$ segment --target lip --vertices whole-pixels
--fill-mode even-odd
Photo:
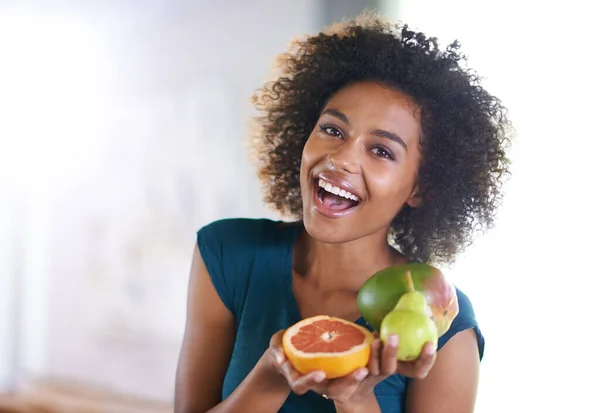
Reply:
[[[343,217],[351,213],[361,205],[363,201],[355,189],[346,181],[336,175],[325,173],[317,174],[313,181],[313,199],[314,207],[319,214],[329,218],[338,218]],[[322,179],[329,183],[355,195],[359,198],[359,202],[354,206],[345,210],[339,211],[328,208],[322,203],[318,195],[319,191],[318,183],[318,179]]]

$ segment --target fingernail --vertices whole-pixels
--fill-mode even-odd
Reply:
[[[283,364],[284,360],[284,357],[282,353],[281,352],[277,352],[276,355],[276,361],[279,365]]]
[[[363,380],[368,374],[368,370],[364,369],[363,369],[359,371],[358,371],[356,375],[355,376],[357,380]]]
[[[324,372],[316,372],[314,376],[314,381],[317,382],[323,382],[321,381],[325,380],[326,376]]]
[[[388,341],[389,345],[395,347],[398,345],[398,336],[395,334],[393,334],[389,336]]]
[[[433,345],[431,344],[426,347],[426,353],[431,356],[435,354],[435,349]]]

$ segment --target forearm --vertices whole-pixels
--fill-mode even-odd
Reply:
[[[283,376],[279,377],[266,369],[261,360],[233,393],[207,413],[231,413],[235,412],[262,413],[277,413],[287,398],[290,392],[289,387]]]
[[[382,413],[377,400],[373,392],[369,397],[365,398],[364,402],[359,404],[353,403],[343,403],[335,402],[336,412],[339,413]]]

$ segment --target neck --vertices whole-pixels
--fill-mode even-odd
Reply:
[[[329,244],[318,241],[303,231],[299,239],[294,258],[296,272],[323,292],[344,290],[346,291],[357,292],[366,280],[376,272],[401,260],[401,255],[388,244],[386,232],[376,233],[366,237],[346,243],[336,244]]]

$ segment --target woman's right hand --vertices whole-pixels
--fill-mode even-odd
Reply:
[[[263,360],[264,366],[273,380],[277,383],[287,388],[288,392],[292,391],[297,394],[303,394],[309,391],[318,389],[325,381],[325,372],[317,371],[303,375],[296,370],[286,356],[282,344],[282,338],[285,330],[280,330],[271,337],[270,346],[263,356]]]

